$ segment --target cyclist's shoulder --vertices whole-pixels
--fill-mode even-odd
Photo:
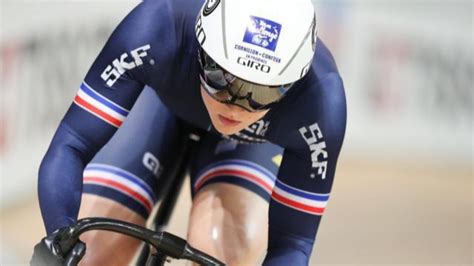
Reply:
[[[174,64],[182,65],[187,63],[187,57],[178,55],[190,53],[194,48],[196,42],[194,36],[194,24],[200,1],[192,1],[187,5],[181,0],[146,0],[137,4],[135,8],[120,22],[108,40],[104,48],[98,56],[91,71],[93,79],[104,76],[104,66],[108,68],[106,75],[122,76],[124,71],[135,72],[130,76],[136,79],[141,78],[140,83],[149,83],[156,86],[156,80],[163,82],[168,76],[164,74],[171,70]],[[94,87],[101,87],[97,82],[90,81],[91,75],[87,74],[88,83]],[[160,75],[156,75],[159,71]]]
[[[280,142],[287,147],[300,148],[306,144],[302,141],[301,132],[318,127],[321,133],[338,142],[342,141],[345,132],[347,108],[343,82],[331,53],[321,40],[317,45],[315,58],[309,71],[303,79],[292,88],[287,96],[281,103],[275,115],[275,120],[279,121],[279,129],[276,135],[278,140],[275,142]]]
[[[297,107],[292,109],[297,112],[304,112],[314,110],[309,114],[327,115],[327,111],[333,110],[339,108],[345,109],[345,97],[343,80],[331,52],[322,41],[318,38],[314,59],[308,72],[303,79],[296,83],[294,91],[289,94],[288,101],[290,106]],[[329,105],[326,103],[332,103]],[[320,107],[325,106],[325,108]]]
[[[321,123],[334,123],[338,124],[345,123],[347,106],[343,82],[341,77],[338,72],[331,72],[319,73],[315,70],[311,70],[300,84],[297,84],[293,93],[282,102],[280,109],[277,115],[281,121],[285,121],[287,127],[293,128],[297,127],[301,124],[305,124],[317,121]]]
[[[167,13],[174,16],[178,16],[181,15],[196,17],[202,5],[203,0],[192,1],[182,0],[144,0],[137,5],[142,7],[148,12],[154,14],[159,13],[163,13],[163,14]],[[155,19],[159,19],[158,17]]]
[[[161,1],[166,1],[170,3],[170,5],[172,8],[173,14],[176,16],[182,16],[191,18],[194,22],[201,8],[204,1],[204,0],[191,1],[187,0],[163,0]]]
[[[123,42],[129,40],[133,41],[139,39],[164,41],[173,43],[179,37],[184,33],[179,31],[187,31],[183,34],[194,34],[194,24],[201,5],[201,1],[168,0],[145,0],[137,5],[118,26],[118,30],[127,38],[119,38]],[[192,27],[192,31],[188,30]]]
[[[194,25],[196,19],[202,4],[202,0],[193,1],[179,0],[145,0],[140,4],[143,9],[145,14],[149,14],[153,19],[152,23],[146,26],[160,26],[163,22],[163,20],[167,20],[171,21],[176,24],[177,27],[182,26],[183,23],[190,23]]]
[[[318,38],[316,44],[315,54],[314,59],[312,63],[312,70],[320,75],[323,75],[329,73],[339,73],[336,63],[332,53],[321,38]]]

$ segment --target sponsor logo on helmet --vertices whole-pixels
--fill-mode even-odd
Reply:
[[[206,16],[210,15],[217,7],[219,5],[220,1],[221,0],[207,0],[204,6],[203,11],[203,15]]]
[[[254,61],[251,59],[240,57],[237,58],[237,63],[244,66],[258,70],[265,73],[269,73],[271,69],[271,67],[262,63],[261,63]]]
[[[262,61],[263,63],[267,63],[268,60],[272,61],[276,63],[281,63],[281,58],[280,58],[276,56],[265,53],[262,52],[255,49],[253,49],[237,44],[234,47],[234,49],[245,52],[247,54],[247,58],[249,56],[258,61]]]
[[[270,20],[254,16],[250,16],[250,20],[245,33],[243,41],[247,43],[253,44],[264,48],[273,51],[275,51],[281,29],[281,25],[280,24]]]
[[[202,26],[202,19],[201,15],[199,15],[196,21],[195,28],[196,33],[196,37],[201,46],[203,45],[206,40],[206,35]]]

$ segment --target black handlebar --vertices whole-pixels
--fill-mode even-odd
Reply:
[[[178,259],[186,259],[204,265],[226,265],[214,258],[192,247],[182,238],[166,232],[155,232],[146,228],[131,223],[107,218],[86,218],[80,220],[74,225],[70,226],[69,230],[65,230],[61,232],[59,244],[64,254],[75,246],[81,234],[87,231],[94,230],[103,230],[117,232],[139,239],[148,243],[154,247],[158,251],[168,256]],[[84,250],[76,250],[72,249],[72,254],[66,263],[68,265],[76,265],[84,253]]]

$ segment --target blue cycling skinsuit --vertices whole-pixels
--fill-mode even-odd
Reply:
[[[76,222],[82,193],[90,193],[111,199],[127,207],[146,218],[159,194],[159,177],[162,169],[172,163],[176,142],[173,138],[178,127],[178,120],[205,131],[198,153],[193,158],[191,173],[193,195],[206,185],[217,182],[231,183],[253,191],[269,202],[269,240],[265,265],[303,265],[308,264],[319,224],[330,195],[338,157],[344,137],[346,124],[346,105],[343,83],[331,54],[322,41],[318,40],[315,58],[307,75],[293,86],[285,96],[260,120],[235,135],[222,136],[213,127],[200,93],[198,50],[199,44],[195,37],[195,22],[202,1],[169,0],[143,1],[125,17],[113,33],[88,72],[72,104],[60,124],[40,167],[39,178],[39,195],[42,214],[48,233]]]

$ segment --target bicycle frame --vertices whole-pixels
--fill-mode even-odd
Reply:
[[[173,166],[167,168],[162,174],[161,180],[169,181],[164,187],[159,204],[158,209],[155,213],[154,217],[150,217],[151,221],[151,226],[154,231],[163,231],[168,223],[177,200],[181,188],[188,171],[191,157],[200,139],[199,134],[189,126],[185,125],[181,125],[184,132],[183,141]],[[151,249],[149,245],[145,245],[141,250],[136,261],[137,265],[164,265],[162,264],[154,264],[157,263],[164,263],[165,260],[161,254],[151,254]]]

